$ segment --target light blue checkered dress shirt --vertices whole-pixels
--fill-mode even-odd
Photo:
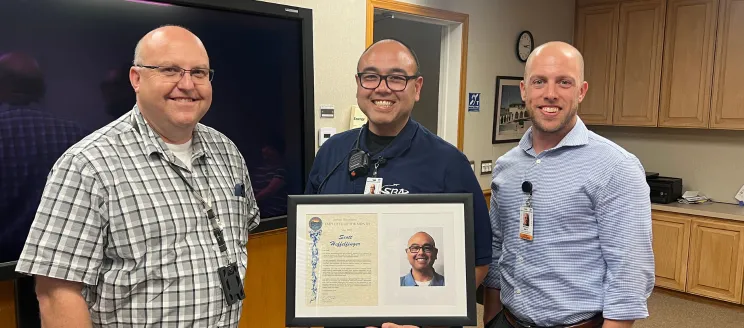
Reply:
[[[588,130],[579,118],[574,128],[557,146],[536,155],[532,148],[531,127],[516,147],[497,160],[493,173],[490,217],[493,231],[493,261],[484,284],[488,287],[501,289],[501,299],[504,305],[520,319],[542,326],[571,324],[591,317],[601,311],[606,319],[631,320],[648,317],[647,300],[654,286],[654,263],[652,240],[650,194],[643,167],[635,156],[614,143]],[[534,241],[519,239],[520,209],[527,198],[521,187],[524,180],[533,184]]]

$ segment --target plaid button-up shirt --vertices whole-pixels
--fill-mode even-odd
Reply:
[[[224,237],[230,257],[237,263],[242,280],[247,264],[246,244],[249,230],[258,225],[258,210],[244,160],[236,146],[224,135],[204,125],[197,125],[193,138],[193,168],[190,172],[147,124],[136,106],[131,112],[95,132],[73,146],[57,161],[49,175],[36,216],[16,268],[19,272],[81,282],[94,326],[115,327],[145,326],[172,327],[237,327],[242,307],[242,301],[230,306],[226,304],[217,270],[228,263],[226,256],[220,252],[203,204],[171,166],[170,162],[178,166],[184,176],[200,195],[210,203],[216,215],[224,223]],[[236,196],[235,185],[245,184],[245,196]]]

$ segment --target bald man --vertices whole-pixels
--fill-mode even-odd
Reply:
[[[364,194],[367,183],[379,183],[375,193],[392,195],[420,193],[469,193],[473,195],[475,275],[475,289],[482,284],[492,258],[491,233],[487,206],[481,188],[466,156],[454,146],[412,119],[411,114],[419,100],[424,81],[415,51],[399,40],[385,39],[376,42],[362,52],[354,75],[357,103],[369,122],[361,127],[331,136],[318,151],[309,175],[305,194]]]
[[[212,72],[206,49],[198,37],[182,27],[164,26],[147,33],[137,45],[129,79],[136,94],[136,103],[130,112],[88,136],[65,152],[52,169],[16,271],[35,277],[43,327],[92,327],[172,326],[237,327],[242,307],[242,283],[247,263],[246,245],[248,232],[258,224],[256,204],[244,160],[235,145],[221,133],[199,123],[210,107],[212,99]]]
[[[433,265],[437,259],[438,251],[434,240],[432,236],[425,232],[421,231],[416,233],[408,239],[408,246],[405,251],[409,262],[411,266],[410,272],[400,278],[400,286],[445,286],[445,281],[444,277],[434,270]]]
[[[529,57],[520,87],[532,124],[517,146],[496,161],[492,177],[491,220],[493,235],[493,260],[484,283],[485,323],[493,319],[490,327],[556,326],[585,327],[631,327],[634,321],[648,316],[647,299],[654,285],[654,260],[652,249],[649,189],[643,168],[638,158],[611,141],[589,131],[577,114],[578,106],[587,93],[588,83],[584,81],[583,60],[578,50],[564,42],[550,42],[537,47]],[[527,223],[521,219],[525,214],[533,217]]]

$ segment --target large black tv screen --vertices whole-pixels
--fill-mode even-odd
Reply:
[[[84,136],[121,116],[135,105],[135,95],[128,79],[128,70],[132,63],[135,45],[148,31],[163,25],[180,25],[194,32],[204,42],[214,71],[212,107],[201,122],[222,132],[235,142],[246,159],[263,219],[286,216],[287,194],[301,194],[313,152],[312,113],[312,78],[309,10],[289,9],[285,6],[249,1],[190,1],[171,3],[125,0],[1,0],[0,5],[0,251],[0,262],[16,260],[28,233],[50,168],[63,151]]]

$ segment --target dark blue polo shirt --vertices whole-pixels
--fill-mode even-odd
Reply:
[[[456,148],[413,120],[409,120],[407,124],[398,136],[394,138],[386,148],[370,157],[370,168],[367,176],[371,176],[375,161],[381,157],[387,158],[385,163],[378,168],[378,177],[382,178],[382,193],[400,194],[411,193],[473,193],[475,262],[476,266],[491,264],[492,248],[492,236],[489,216],[482,190],[465,155]],[[310,194],[362,194],[366,183],[366,177],[358,177],[352,180],[348,170],[348,161],[349,155],[356,145],[359,136],[359,148],[369,153],[366,143],[367,133],[360,133],[360,129],[353,129],[334,135],[322,145],[317,154],[311,171],[305,193]],[[327,175],[327,180],[318,193],[318,188]]]

